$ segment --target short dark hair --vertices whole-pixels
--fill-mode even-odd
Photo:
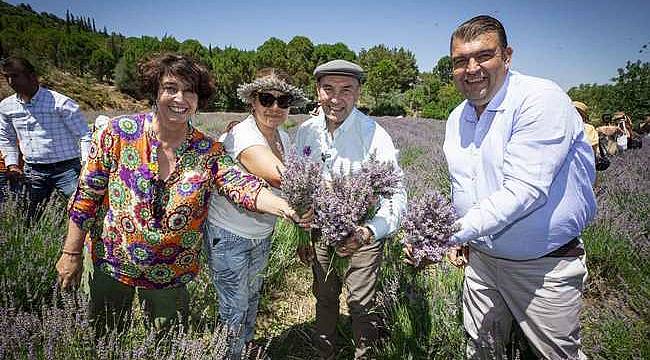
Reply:
[[[506,31],[501,22],[495,18],[487,15],[480,15],[472,18],[461,24],[453,33],[450,40],[450,51],[454,40],[455,39],[459,39],[467,42],[471,41],[484,34],[489,33],[496,33],[499,41],[500,46],[504,49],[508,46]]]
[[[23,69],[27,74],[33,75],[37,75],[35,68],[26,58],[18,56],[11,56],[1,61],[3,71],[5,71],[9,68],[15,68],[19,67]]]
[[[157,97],[161,80],[166,75],[172,75],[181,79],[189,83],[192,89],[198,96],[198,108],[203,109],[207,106],[210,98],[214,95],[215,91],[214,81],[208,69],[197,60],[185,54],[168,53],[156,54],[151,58],[139,64],[138,71],[139,69],[140,88],[143,94],[148,95],[153,102]]]

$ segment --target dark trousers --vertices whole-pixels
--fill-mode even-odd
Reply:
[[[28,214],[30,218],[36,215],[36,210],[40,204],[47,200],[51,195],[53,191],[57,189],[63,193],[66,197],[70,197],[75,192],[78,182],[81,166],[79,158],[75,158],[69,160],[48,164],[25,163],[24,172],[29,200],[29,205]]]
[[[312,267],[314,276],[313,291],[316,298],[316,319],[314,341],[321,357],[327,359],[334,359],[336,352],[335,344],[336,340],[336,327],[339,311],[339,296],[344,284],[348,292],[347,301],[351,319],[353,336],[355,344],[355,359],[366,359],[371,358],[369,353],[371,345],[379,338],[379,318],[378,313],[374,311],[374,302],[377,280],[383,254],[383,241],[378,241],[362,247],[350,257],[348,269],[342,279],[333,271],[327,273],[330,263],[330,249],[319,241],[315,245],[316,260]]]

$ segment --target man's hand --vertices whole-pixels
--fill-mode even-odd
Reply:
[[[17,165],[13,164],[7,166],[7,170],[6,175],[9,180],[13,181],[17,181],[21,179],[22,179],[23,175],[24,175],[22,170],[17,166]]]
[[[309,230],[313,221],[314,216],[314,212],[313,208],[311,208],[301,216],[298,218],[293,220],[300,226],[300,227],[306,230]]]
[[[373,240],[374,235],[370,229],[364,226],[357,226],[355,232],[345,240],[343,244],[337,247],[336,250],[337,254],[342,257],[346,257],[353,254],[360,248],[365,244],[370,244]]]
[[[433,262],[425,258],[421,260],[419,264],[417,265],[416,266],[415,260],[413,256],[413,252],[412,245],[408,243],[406,243],[403,247],[403,253],[405,257],[403,261],[405,263],[412,266],[418,270],[422,269]]]
[[[447,252],[447,257],[449,262],[453,265],[460,268],[464,267],[468,263],[469,259],[469,246],[454,246],[449,248]]]
[[[58,273],[58,278],[57,280],[62,290],[66,290],[76,288],[80,283],[83,265],[83,255],[72,255],[63,253],[56,264],[56,269]]]
[[[305,245],[297,247],[297,253],[300,260],[303,264],[307,265],[311,264],[311,263],[315,257],[315,253],[314,249],[313,244],[308,244],[310,245]]]

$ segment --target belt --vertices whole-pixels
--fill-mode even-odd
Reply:
[[[42,170],[49,170],[56,169],[57,167],[69,165],[77,163],[81,163],[79,158],[73,158],[66,160],[62,161],[53,163],[29,163],[30,167]]]
[[[570,241],[559,248],[545,255],[544,257],[576,257],[584,255],[585,251],[580,242],[577,236]]]

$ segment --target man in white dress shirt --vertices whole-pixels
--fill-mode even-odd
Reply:
[[[349,306],[355,347],[355,359],[371,358],[370,347],[378,337],[379,318],[373,311],[376,284],[382,257],[384,239],[398,229],[401,215],[406,206],[406,191],[400,183],[400,189],[392,197],[380,199],[378,213],[365,224],[359,225],[355,233],[336,251],[343,256],[349,256],[349,269],[342,278],[333,273],[326,275],[330,262],[327,246],[317,240],[314,247],[315,253],[313,265],[314,282],[313,291],[317,301],[316,306],[315,344],[322,358],[333,359],[336,353],[335,342],[337,320],[339,312],[339,296],[344,283],[348,291],[347,302]],[[321,106],[319,113],[302,124],[297,133],[296,146],[298,152],[323,163],[323,174],[327,179],[331,174],[342,172],[348,173],[359,168],[375,152],[379,161],[393,162],[398,172],[402,173],[397,163],[397,151],[388,133],[372,119],[356,109],[355,105],[361,93],[362,68],[355,64],[344,60],[334,60],[317,67],[314,72],[317,82],[318,99]],[[301,260],[314,254],[302,248]]]
[[[467,354],[469,358],[506,358],[513,322],[520,327],[537,357],[548,359],[584,359],[580,344],[579,316],[585,275],[584,249],[580,234],[595,215],[596,204],[592,186],[595,176],[593,151],[585,136],[581,119],[565,92],[551,81],[523,75],[510,69],[513,50],[508,46],[505,30],[498,20],[488,16],[477,16],[462,24],[451,36],[451,56],[455,86],[467,98],[450,115],[447,122],[444,150],[451,178],[453,203],[458,213],[461,230],[451,238],[458,244],[469,246],[469,258],[466,266],[463,299],[464,326],[469,336]],[[449,259],[455,261],[455,249]]]

